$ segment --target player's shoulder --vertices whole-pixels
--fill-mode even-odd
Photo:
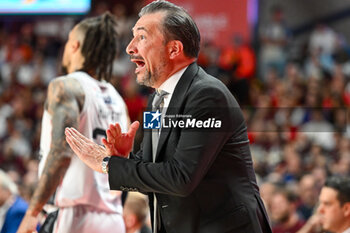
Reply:
[[[76,71],[65,75],[59,76],[52,80],[50,81],[53,82],[80,82],[85,82],[89,80],[94,80],[90,75],[84,72],[80,71]]]
[[[61,96],[63,95],[69,97],[79,96],[84,95],[84,94],[83,90],[79,81],[73,78],[68,75],[63,75],[65,76],[60,76],[50,81],[48,89],[49,93],[49,95]]]

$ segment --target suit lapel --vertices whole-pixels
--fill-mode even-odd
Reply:
[[[191,64],[190,64],[182,76],[177,84],[173,94],[167,110],[166,115],[173,115],[180,114],[179,110],[184,100],[184,98],[189,87],[194,77],[198,72],[199,67],[198,66],[195,62]],[[159,155],[159,153],[170,133],[171,129],[163,130],[162,129],[159,139],[156,156],[156,162]]]
[[[152,131],[148,129],[146,130],[144,130],[143,145],[143,160],[147,162],[151,162],[152,160]],[[152,109],[152,102],[155,95],[155,93],[153,93],[149,98],[146,111],[151,111]]]

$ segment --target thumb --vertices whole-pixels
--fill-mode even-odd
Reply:
[[[106,149],[106,153],[107,151],[108,156],[117,156],[120,154],[116,151],[118,150],[115,150],[113,144],[109,143],[108,142],[104,137],[101,141],[105,147]]]
[[[129,129],[128,134],[130,134],[131,137],[134,137],[138,129],[140,124],[139,121],[136,121],[131,124]]]
[[[101,141],[102,143],[106,148],[107,150],[111,150],[112,147],[113,149],[113,145],[110,143],[104,138],[103,137]]]

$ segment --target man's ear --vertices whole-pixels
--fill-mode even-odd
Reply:
[[[344,216],[349,217],[350,215],[350,202],[346,202],[345,204],[344,202],[342,209],[343,207]]]
[[[168,48],[169,58],[172,59],[173,59],[179,55],[183,53],[183,45],[181,41],[177,40],[171,40],[168,44]]]
[[[78,40],[74,40],[71,45],[72,47],[72,52],[74,53],[79,50],[80,46],[80,42]]]

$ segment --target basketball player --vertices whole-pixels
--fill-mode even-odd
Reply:
[[[41,151],[42,158],[39,167],[40,179],[25,216],[17,233],[34,232],[38,221],[37,217],[49,199],[56,191],[54,203],[59,207],[58,216],[54,224],[53,233],[94,233],[107,232],[124,233],[125,229],[122,214],[120,195],[110,193],[107,175],[95,172],[87,166],[74,155],[65,140],[64,131],[66,127],[76,127],[81,133],[98,143],[111,122],[119,122],[126,131],[128,120],[126,108],[124,101],[111,84],[107,83],[111,76],[112,65],[116,52],[116,34],[115,29],[116,23],[111,13],[106,13],[101,16],[83,20],[72,29],[64,49],[62,65],[67,75],[57,78],[50,83],[48,89],[48,95],[42,120]]]

